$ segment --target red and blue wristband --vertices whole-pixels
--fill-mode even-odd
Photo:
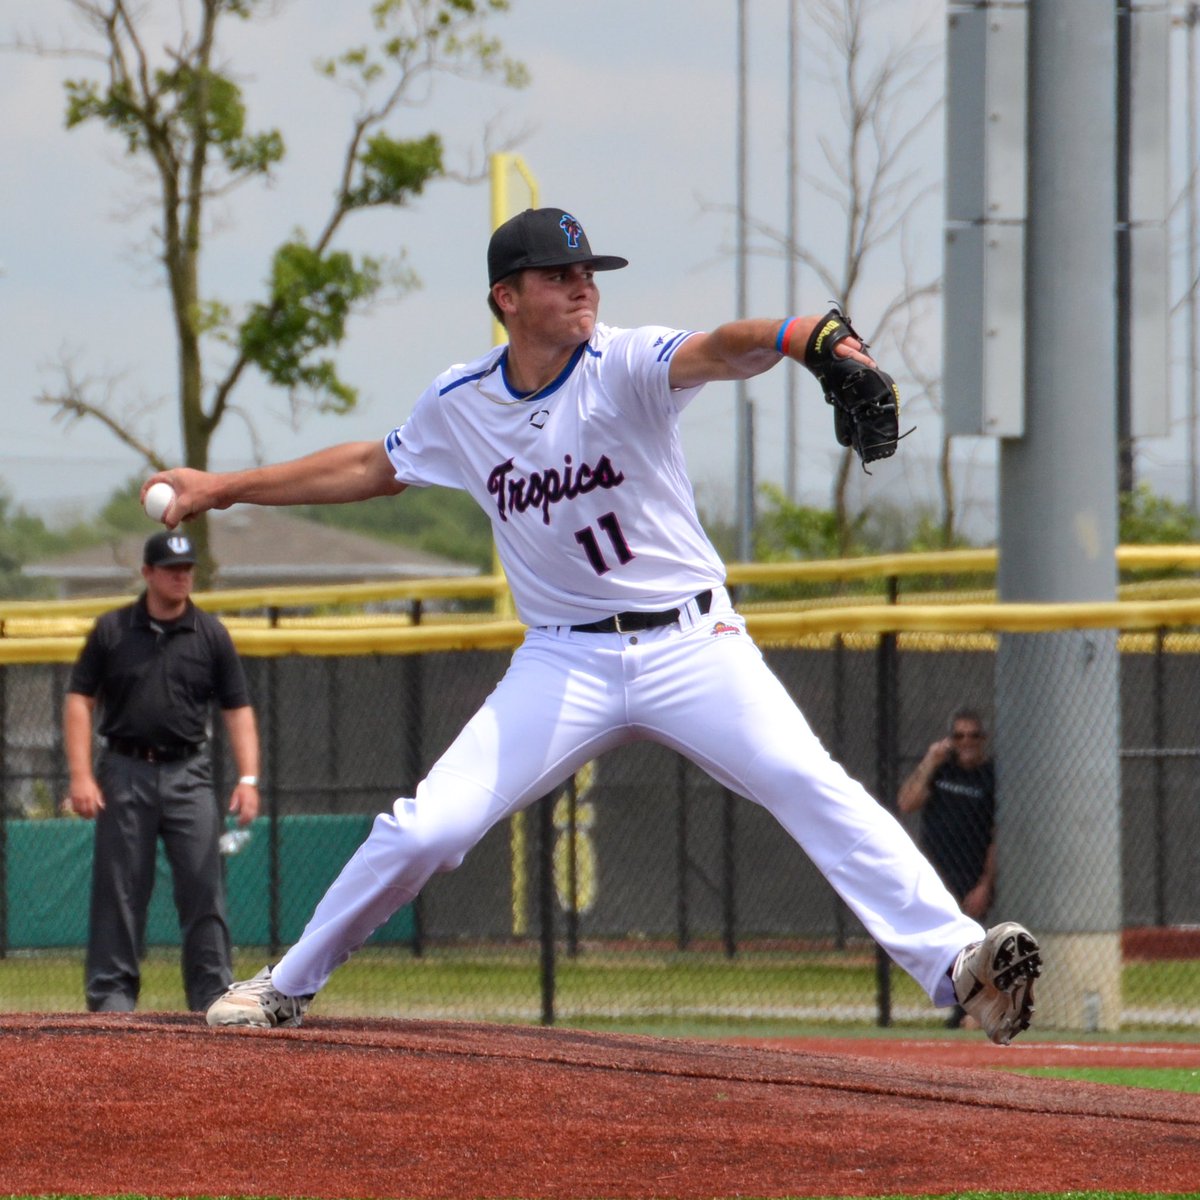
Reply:
[[[797,317],[790,317],[783,322],[777,334],[775,346],[777,352],[782,355],[787,355],[793,326],[798,319]]]

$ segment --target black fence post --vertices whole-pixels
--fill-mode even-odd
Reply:
[[[736,859],[736,826],[735,813],[736,797],[730,790],[723,789],[722,820],[723,879],[722,884],[724,950],[728,959],[737,955]]]
[[[566,831],[568,839],[566,857],[566,886],[568,903],[566,909],[566,949],[568,957],[574,959],[578,954],[579,918],[577,835],[578,803],[577,777],[573,774],[568,780],[565,794],[566,806]]]
[[[325,679],[326,739],[326,776],[329,785],[330,807],[342,810],[345,801],[344,790],[339,787],[341,772],[341,740],[339,736],[339,717],[343,710],[340,665],[343,660],[335,656],[329,656],[321,660]]]
[[[66,797],[70,782],[66,758],[63,722],[62,718],[71,668],[70,664],[54,663],[51,668],[51,674],[49,727],[52,731],[53,766],[53,793],[55,797]]]
[[[1154,833],[1154,903],[1155,923],[1159,928],[1167,925],[1167,903],[1166,868],[1168,848],[1168,833],[1166,816],[1165,749],[1166,734],[1165,695],[1165,630],[1161,627],[1156,630],[1152,693],[1154,753],[1153,761]]]
[[[735,812],[735,795],[727,789],[723,789],[722,812],[722,876],[723,941],[726,957],[733,958],[737,953],[736,923],[737,917],[736,903]],[[726,585],[731,603],[736,608],[741,592],[737,587]]]
[[[877,656],[877,800],[889,811],[894,811],[897,767],[898,682],[897,638],[894,631],[880,635]],[[892,1025],[891,961],[886,952],[876,944],[877,1007],[877,1025],[885,1027]],[[896,575],[887,578],[888,605],[896,605],[898,597],[898,581]]]
[[[833,711],[832,756],[838,762],[844,765],[846,733],[845,704],[848,691],[845,680],[846,666],[846,650],[843,636],[839,633],[834,638],[832,667]],[[835,947],[840,951],[844,951],[847,943],[847,906],[835,889],[830,888],[834,912]]]
[[[723,937],[726,958],[734,958],[737,953],[736,858],[736,821],[735,810],[736,796],[727,789],[723,789],[722,812],[722,858],[723,876],[722,881]],[[731,604],[736,608],[740,597],[740,588],[727,586]]]
[[[544,1025],[553,1025],[555,1020],[556,965],[555,920],[555,891],[553,875],[553,852],[554,832],[553,809],[555,797],[551,793],[538,801],[538,841],[541,1001],[541,1020]]]
[[[688,888],[689,866],[687,788],[687,760],[681,755],[676,755],[677,770],[676,774],[677,786],[676,832],[677,844],[676,865],[677,885],[676,911],[677,927],[677,948],[682,951],[688,949],[690,942],[689,892]]]
[[[402,795],[415,796],[417,787],[423,775],[424,751],[424,727],[423,716],[425,709],[424,674],[424,655],[411,654],[404,657],[404,676],[409,699],[405,768],[406,782]],[[410,944],[412,956],[422,958],[425,944],[425,921],[423,893],[418,893],[411,903],[412,929]],[[410,604],[410,620],[413,627],[421,625],[423,614],[423,601],[416,597]]]
[[[6,665],[0,665],[0,958],[7,957],[9,944],[8,895],[8,842],[7,838],[8,798],[11,793],[7,750],[8,740],[8,702],[7,687],[8,669]]]
[[[280,786],[278,776],[282,761],[279,744],[279,728],[277,658],[271,657],[266,660],[265,683],[266,768],[268,811],[268,928],[269,952],[272,958],[279,952],[282,943],[280,842],[279,833]],[[273,606],[268,608],[269,627],[277,628],[279,620],[279,608]]]

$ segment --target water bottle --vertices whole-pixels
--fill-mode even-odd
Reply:
[[[219,838],[219,850],[222,855],[229,856],[237,854],[244,848],[251,838],[251,830],[247,828],[228,830]]]

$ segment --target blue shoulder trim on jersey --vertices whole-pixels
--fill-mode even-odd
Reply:
[[[402,445],[402,441],[400,435],[400,428],[397,427],[388,433],[385,439],[385,450],[390,453],[396,447]]]
[[[479,372],[459,378],[439,390],[439,396],[443,396],[460,386],[469,383],[476,382],[485,378],[496,370],[498,362]]]
[[[657,357],[657,361],[669,360],[682,341],[691,335],[691,330],[678,333],[664,344]]]
[[[505,368],[508,356],[508,348],[503,352],[497,364],[501,367],[505,385],[510,394],[518,400],[523,400],[536,398],[540,400],[552,394],[560,388],[573,371],[581,359],[585,350],[591,349],[586,342],[579,345],[558,375],[551,383],[530,391],[522,392],[512,386]]]

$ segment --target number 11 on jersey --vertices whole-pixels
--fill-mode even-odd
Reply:
[[[629,547],[618,521],[615,513],[609,512],[598,518],[596,524],[607,536],[619,564],[624,565],[631,561],[635,556]],[[593,569],[597,575],[603,575],[611,569],[601,550],[597,536],[592,527],[588,526],[574,533],[575,539],[583,548]]]

